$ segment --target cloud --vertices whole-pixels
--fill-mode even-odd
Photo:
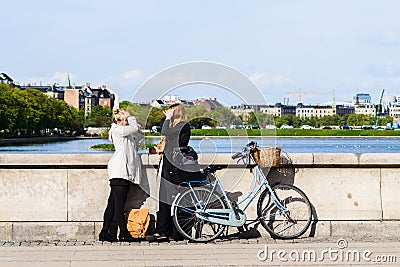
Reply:
[[[362,43],[363,42],[374,45],[379,46],[396,46],[400,45],[400,33],[390,32],[385,32],[383,33],[376,33],[365,36],[360,39]]]
[[[135,81],[142,80],[144,76],[141,70],[135,69],[136,70],[132,70],[122,73],[120,76],[124,79],[130,81]]]
[[[34,84],[41,85],[39,84],[46,85],[54,85],[52,84],[66,85],[67,83],[67,76],[69,75],[70,80],[73,85],[75,80],[75,75],[71,73],[65,72],[56,72],[50,76],[38,76],[22,77],[18,80],[16,81],[20,84]]]
[[[368,65],[370,66],[365,67],[364,72],[367,76],[372,77],[388,78],[393,77],[397,78],[396,77],[400,76],[400,61],[391,60],[390,61],[379,63],[381,64]]]
[[[107,84],[108,87],[113,89],[120,97],[120,99],[126,100],[130,100],[141,83],[145,81],[146,77],[142,70],[138,69],[134,69],[125,72],[113,75],[108,76],[101,84]]]
[[[50,79],[50,82],[55,83],[55,82],[60,84],[61,85],[66,85],[67,81],[67,79],[68,75],[70,80],[73,84],[74,75],[66,72],[57,72],[53,74]]]
[[[283,76],[285,75],[278,75],[272,76],[265,73],[256,72],[248,76],[250,79],[259,86],[261,87],[268,86],[277,86],[281,87],[282,86],[293,85],[293,80],[288,77]]]
[[[392,61],[385,63],[385,69],[386,73],[390,76],[400,76],[400,62]]]

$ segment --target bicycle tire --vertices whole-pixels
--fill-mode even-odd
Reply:
[[[195,213],[196,209],[194,206],[195,200],[193,193],[196,195],[199,202],[204,203],[210,195],[211,191],[207,188],[203,187],[196,187],[186,191],[180,195],[173,206],[174,212],[173,220],[176,227],[183,237],[191,241],[204,243],[209,242],[221,235],[225,228],[223,225],[214,223],[198,218]],[[226,204],[223,199],[215,194],[213,194],[206,208],[220,209],[226,209]]]
[[[272,189],[281,204],[289,210],[285,214],[270,215],[279,211],[276,205],[271,200],[270,192],[268,188],[263,191],[259,198],[257,206],[257,212],[258,218],[262,226],[270,233],[271,237],[279,239],[294,239],[299,237],[305,233],[311,224],[312,214],[311,204],[304,192],[295,186],[281,183],[273,186]]]

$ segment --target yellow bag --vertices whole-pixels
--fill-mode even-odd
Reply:
[[[166,136],[161,136],[160,140],[159,141],[156,146],[158,154],[160,155],[160,159],[162,159],[163,155],[166,142]]]
[[[127,228],[133,238],[145,238],[149,225],[150,221],[150,218],[149,209],[132,209],[132,208],[128,210],[127,215]]]

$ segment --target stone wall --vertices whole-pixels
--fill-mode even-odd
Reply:
[[[101,227],[103,213],[109,192],[107,173],[107,162],[111,154],[65,154],[44,155],[12,154],[0,156],[0,240],[95,240]],[[314,222],[307,235],[322,237],[400,237],[400,199],[397,194],[400,190],[400,178],[397,173],[400,167],[400,155],[396,154],[282,154],[280,167],[265,171],[271,183],[279,181],[296,185],[306,193],[314,207]],[[224,154],[210,155],[203,153],[200,157],[200,164],[217,164],[229,167],[217,172],[226,190],[235,198],[243,197],[250,187],[252,176],[249,169],[231,160],[230,155]],[[138,208],[142,207],[149,208],[154,216],[157,208],[157,182],[156,178],[158,159],[158,155],[141,155],[145,173],[140,186],[132,185],[128,198],[127,207]],[[255,218],[256,201],[247,209],[248,219]],[[264,229],[256,224],[257,228],[262,235],[268,235]]]

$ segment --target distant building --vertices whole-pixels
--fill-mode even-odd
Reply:
[[[214,110],[218,107],[220,107],[223,105],[219,103],[216,98],[212,98],[206,99],[207,98],[202,98],[200,99],[195,99],[190,101],[192,101],[194,105],[202,106],[205,107],[208,112],[210,112]]]
[[[92,107],[96,105],[96,96],[92,93],[90,89],[84,86],[72,86],[72,88],[63,87],[64,93],[64,101],[68,104],[79,110],[84,110],[85,117],[89,115],[92,109]]]
[[[249,114],[250,112],[254,112],[252,107],[250,105],[240,104],[242,105],[232,106],[230,108],[231,112],[236,116],[234,117],[241,117],[243,122],[246,124],[249,118]]]
[[[301,103],[299,103],[296,107],[296,116],[301,118],[310,117],[314,117],[315,115],[315,111],[314,106],[310,105],[304,105]]]
[[[332,107],[334,106],[325,105],[321,106],[319,105],[315,105],[314,108],[314,116],[317,117],[331,116],[336,115],[336,108]]]
[[[393,117],[394,118],[400,118],[400,105],[391,105],[393,106],[389,106],[389,115]]]
[[[388,111],[389,115],[396,119],[400,118],[400,96],[397,96],[393,97],[393,102],[389,102],[388,109]]]
[[[61,87],[64,92],[64,101],[70,105],[80,110],[85,110],[85,116],[89,115],[91,111],[93,106],[99,105],[103,107],[108,107],[113,110],[116,96],[108,90],[106,86],[103,85],[96,89],[92,89],[89,83],[85,84],[87,85],[81,86],[65,86]]]
[[[354,106],[355,110],[355,114],[359,114],[368,115],[375,117],[376,108],[374,104],[364,104],[360,105],[356,105]]]
[[[46,94],[49,98],[53,98],[61,100],[65,99],[64,98],[64,91],[58,87],[54,85],[45,85],[47,86],[32,84],[24,84],[19,86],[18,86],[20,90],[31,89],[39,90],[40,91],[44,94]]]
[[[284,105],[280,103],[276,103],[275,105],[266,106],[261,108],[260,111],[267,114],[280,117],[284,115],[291,115],[304,118],[307,117],[320,117],[336,115],[342,116],[346,114],[354,114],[354,107],[346,105],[338,105],[334,106],[328,105],[305,105],[300,102],[297,106],[289,105]]]
[[[154,100],[149,104],[153,107],[155,107],[159,108],[167,106],[163,100]]]
[[[48,97],[63,100],[68,104],[75,108],[79,110],[84,110],[85,116],[89,115],[91,111],[93,106],[99,105],[103,107],[108,107],[111,109],[119,105],[118,100],[118,95],[104,85],[102,85],[97,88],[92,88],[89,82],[81,86],[72,85],[68,73],[66,80],[66,85],[36,85],[35,83],[29,84],[24,84],[17,87],[21,90],[30,89],[35,89],[40,91],[48,96]],[[3,76],[0,76],[0,79],[3,79]]]
[[[181,103],[181,98],[180,96],[172,95],[167,96],[169,95],[165,96],[163,102],[167,105],[171,105],[177,103]]]
[[[370,94],[366,93],[357,93],[353,98],[353,103],[354,105],[371,104],[371,98]]]
[[[60,89],[61,88],[55,86],[51,86],[51,88],[48,88],[50,89],[46,91],[46,95],[50,98],[58,99],[60,100],[64,100],[64,91]]]
[[[111,110],[114,106],[115,102],[115,94],[111,93],[109,89],[104,85],[102,85],[96,89],[90,88],[91,92],[95,97],[96,105],[99,105],[103,107],[108,106]]]
[[[260,110],[260,112],[276,117],[281,117],[282,115],[282,105],[279,103],[277,103],[277,104],[264,107],[263,106]]]
[[[11,78],[5,73],[0,73],[0,82],[6,84],[13,86],[15,86],[15,84],[12,78]]]
[[[355,113],[355,109],[354,106],[346,105],[337,105],[333,107],[336,109],[336,114],[340,116],[343,116],[347,114],[350,115],[348,114],[353,114]]]
[[[260,112],[261,112],[274,116],[278,116],[280,117],[284,115],[291,115],[295,116],[296,114],[296,106],[290,105],[284,105],[280,103],[275,103],[277,104],[266,106],[260,107]]]

